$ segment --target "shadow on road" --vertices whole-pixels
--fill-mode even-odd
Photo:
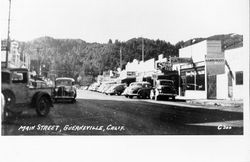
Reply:
[[[213,125],[215,126],[207,125],[194,125],[197,123],[213,123],[211,122],[221,123],[229,121],[236,121],[243,120],[243,112],[238,112],[228,111],[216,109],[211,109],[200,107],[194,107],[196,108],[181,106],[176,106],[164,104],[160,104],[142,101],[128,100],[124,101],[110,100],[103,100],[83,99],[79,99],[78,102],[86,103],[87,106],[89,102],[90,103],[94,103],[100,107],[100,108],[110,112],[116,112],[123,113],[134,118],[139,120],[141,118],[145,119],[157,124],[164,126],[178,127],[178,130],[174,131],[174,134],[201,134],[205,135],[216,134],[236,134],[240,135],[243,134],[243,127],[241,126],[234,127],[230,130],[226,129],[220,130],[217,129],[219,125]]]

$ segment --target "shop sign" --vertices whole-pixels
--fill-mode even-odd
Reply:
[[[135,77],[136,76],[136,72],[134,71],[127,71],[127,77]]]
[[[1,43],[1,51],[7,51],[7,41],[6,40],[2,40]]]
[[[170,70],[168,71],[172,70],[172,64],[169,62],[158,62],[157,65],[157,69],[160,70]]]
[[[207,73],[208,75],[212,75],[223,74],[225,73],[225,61],[224,57],[207,57],[205,58]]]

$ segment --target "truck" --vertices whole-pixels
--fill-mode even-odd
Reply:
[[[2,93],[4,97],[5,102],[5,106],[3,108],[3,115],[4,119],[10,115],[19,115],[25,110],[29,108],[35,109],[36,112],[38,116],[46,116],[50,113],[50,108],[53,107],[53,104],[51,96],[52,91],[52,87],[36,86],[40,84],[35,84],[36,80],[34,80],[30,79],[28,69],[24,68],[5,68],[1,70],[2,76],[2,85],[1,87]]]
[[[163,75],[158,75],[153,78],[153,86],[150,92],[150,99],[158,100],[160,97],[164,97],[168,100],[170,97],[173,100],[175,100],[175,98],[177,95],[176,85],[175,81],[177,81],[177,79],[173,80],[169,79],[167,79],[171,77]],[[172,78],[174,78],[173,76]]]

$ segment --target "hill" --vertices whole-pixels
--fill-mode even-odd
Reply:
[[[51,37],[41,37],[28,42],[20,42],[20,47],[21,59],[23,54],[29,54],[33,60],[31,63],[31,69],[34,70],[39,71],[39,64],[41,65],[42,74],[46,76],[50,74],[55,74],[58,76],[63,76],[72,77],[76,79],[80,76],[83,78],[87,76],[92,76],[93,78],[107,70],[116,70],[120,65],[120,51],[122,54],[122,67],[124,68],[125,64],[132,61],[135,59],[142,60],[142,40],[144,45],[144,50],[145,60],[156,58],[159,54],[163,54],[165,57],[174,56],[178,56],[178,49],[206,40],[221,40],[223,50],[239,47],[243,45],[243,36],[236,34],[222,34],[208,37],[209,38],[194,38],[187,41],[181,41],[174,45],[163,40],[155,40],[144,38],[133,38],[124,42],[117,40],[114,41],[110,40],[106,43],[102,44],[98,43],[89,43],[79,39],[55,39]]]
[[[182,47],[186,47],[190,45],[198,43],[204,40],[220,40],[222,43],[222,50],[232,49],[233,48],[242,47],[243,45],[243,36],[238,34],[230,33],[232,34],[227,34],[215,35],[205,38],[194,38],[184,42],[179,42],[179,45],[180,43]]]
[[[58,76],[63,76],[72,77],[76,79],[80,76],[83,78],[88,75],[95,77],[100,74],[107,70],[116,70],[120,65],[120,52],[122,52],[122,63],[124,67],[127,62],[133,61],[133,59],[141,60],[142,46],[142,39],[144,46],[145,60],[153,58],[157,58],[158,55],[162,53],[166,56],[178,56],[178,50],[176,46],[162,40],[154,40],[143,38],[134,38],[124,42],[117,40],[113,43],[111,39],[106,43],[102,44],[98,43],[88,43],[80,39],[55,39],[51,37],[41,37],[28,42],[20,42],[21,59],[23,54],[29,54],[33,61],[31,61],[31,69],[39,72],[39,64],[42,68],[42,74],[46,76],[50,73],[54,73]]]

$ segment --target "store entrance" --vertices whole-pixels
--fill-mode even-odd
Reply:
[[[217,82],[216,81],[216,75],[208,75],[207,78],[207,98],[210,99],[216,99],[216,88],[217,90],[216,86]]]

